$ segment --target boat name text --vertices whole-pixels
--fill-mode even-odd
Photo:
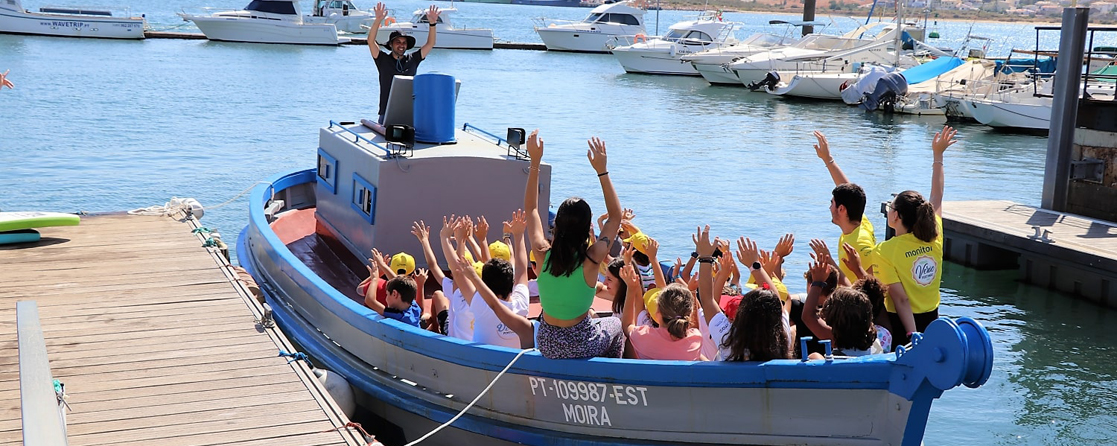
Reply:
[[[75,21],[45,21],[40,23],[41,25],[46,26],[51,26],[65,28],[81,28],[90,26],[88,23]]]
[[[647,387],[564,380],[538,377],[529,377],[529,383],[533,396],[558,399],[561,403],[565,422],[599,426],[613,426],[606,405],[625,406],[648,406],[647,395]]]

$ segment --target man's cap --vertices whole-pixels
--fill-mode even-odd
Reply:
[[[415,260],[411,255],[401,252],[392,256],[390,264],[390,268],[398,275],[404,275],[411,274],[415,269]]]
[[[639,252],[646,255],[647,253],[647,247],[650,239],[645,233],[641,232],[636,232],[628,238],[623,240],[625,243],[629,243]]]
[[[412,49],[416,45],[416,40],[413,36],[402,33],[399,31],[393,31],[390,35],[386,43],[385,42],[382,46],[390,50],[391,50],[391,44],[396,38],[400,37],[404,37],[407,43],[406,50]]]
[[[512,262],[512,257],[510,249],[508,245],[501,241],[494,241],[489,246],[490,256],[494,259],[502,259],[509,262]]]

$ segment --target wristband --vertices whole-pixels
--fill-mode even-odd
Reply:
[[[826,282],[822,281],[813,281],[811,284],[811,286],[816,286],[822,288],[826,288]]]
[[[697,251],[693,251],[691,254],[691,258],[695,258],[695,259],[699,257],[699,255]]]
[[[697,257],[699,258],[697,259],[699,263],[714,263],[714,258],[711,256],[705,256],[701,257]]]
[[[596,176],[601,177],[602,177],[609,174],[609,172],[607,171],[605,172],[600,173]]]

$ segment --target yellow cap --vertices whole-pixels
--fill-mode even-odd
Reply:
[[[529,250],[529,261],[533,263],[536,262],[536,258],[533,250]]]
[[[411,255],[401,252],[392,256],[390,264],[391,269],[398,275],[401,274],[405,275],[410,274],[415,271],[415,260]]]
[[[632,247],[636,249],[637,251],[646,255],[647,253],[647,248],[649,241],[649,237],[642,232],[637,232],[628,238],[623,240],[626,243],[631,243]]]
[[[645,307],[648,312],[650,317],[658,323],[661,323],[658,311],[658,296],[661,290],[657,288],[651,288],[643,296]]]
[[[511,251],[508,245],[501,241],[494,241],[489,246],[490,256],[495,259],[499,258],[512,263]]]
[[[482,276],[482,274],[484,263],[482,262],[475,262],[474,261],[473,266],[478,276]]]

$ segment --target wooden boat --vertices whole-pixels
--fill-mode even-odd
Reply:
[[[407,233],[413,220],[440,221],[443,214],[503,215],[520,207],[529,162],[504,140],[467,124],[454,130],[455,144],[390,143],[382,134],[361,124],[332,122],[320,129],[316,168],[280,173],[252,190],[248,224],[238,243],[238,257],[262,288],[279,324],[315,362],[344,376],[366,398],[364,405],[401,428],[409,441],[469,409],[432,440],[449,444],[555,444],[578,445],[631,444],[887,444],[920,445],[932,401],[954,386],[980,387],[990,376],[994,353],[988,334],[980,324],[968,318],[935,320],[917,344],[897,354],[809,361],[790,360],[744,363],[629,360],[611,359],[549,360],[532,350],[524,351],[454,339],[381,317],[361,303],[353,288],[366,274],[362,261],[373,246],[384,252],[420,252],[418,241]],[[539,199],[544,210],[550,199],[551,166],[541,165]]]

